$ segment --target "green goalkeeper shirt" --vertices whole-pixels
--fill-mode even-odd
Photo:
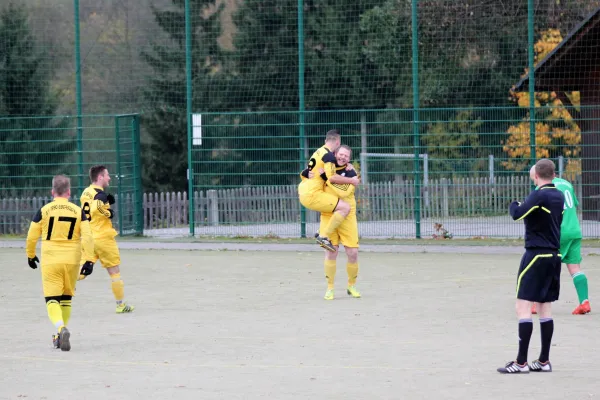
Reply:
[[[555,178],[552,182],[563,194],[565,198],[564,211],[561,227],[561,242],[567,240],[582,238],[582,233],[576,210],[578,203],[572,184],[565,180],[560,178]]]

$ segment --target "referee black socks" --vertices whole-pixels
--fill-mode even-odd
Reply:
[[[518,328],[519,336],[519,342],[518,355],[516,361],[518,364],[523,365],[527,362],[528,351],[529,345],[533,330],[533,323],[531,318],[519,320]]]
[[[553,318],[540,318],[541,340],[541,350],[539,358],[539,361],[543,363],[547,362],[549,359],[549,355],[551,344],[554,328]]]

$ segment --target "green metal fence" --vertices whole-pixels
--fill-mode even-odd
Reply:
[[[52,177],[58,174],[65,174],[71,178],[72,190],[72,200],[78,205],[81,192],[89,185],[88,170],[92,165],[101,164],[106,165],[113,179],[109,191],[114,193],[117,201],[115,206],[117,218],[113,222],[120,235],[141,234],[143,227],[140,153],[139,116],[134,115],[84,116],[78,118],[69,116],[47,117],[0,118],[0,233],[22,234],[26,231],[31,217],[36,210],[51,199],[50,194]]]
[[[0,7],[0,48],[11,57],[0,58],[0,114],[17,117],[3,119],[0,140],[2,213],[20,214],[14,198],[45,193],[48,179],[56,170],[70,174],[77,192],[87,183],[85,171],[91,163],[106,163],[117,178],[114,189],[127,202],[116,222],[124,234],[146,228],[150,235],[271,235],[309,238],[317,228],[317,215],[300,207],[297,197],[298,174],[329,128],[340,128],[345,142],[354,149],[353,161],[361,170],[363,183],[358,192],[360,233],[365,237],[428,237],[438,234],[434,227],[442,225],[457,237],[520,237],[523,227],[508,220],[506,208],[508,201],[525,196],[531,188],[526,171],[538,157],[549,157],[556,161],[560,173],[576,184],[585,237],[599,237],[600,99],[596,72],[600,63],[600,0],[536,0],[495,2],[487,0],[352,0],[302,1],[164,0],[155,4],[82,0],[62,0],[50,7],[43,2],[29,0]],[[85,117],[81,114],[141,113],[142,121],[133,116]],[[75,117],[21,118],[21,116],[67,114]],[[139,152],[139,130],[147,146]],[[142,197],[141,174],[147,193]]]
[[[506,213],[511,201],[523,199],[533,187],[527,173],[531,164],[529,141],[510,143],[507,134],[527,122],[526,110],[515,108],[478,108],[421,110],[417,131],[420,143],[419,151],[413,144],[415,127],[412,110],[361,110],[304,112],[304,139],[296,134],[300,120],[299,113],[210,113],[195,115],[193,127],[196,134],[192,150],[194,178],[194,233],[202,235],[277,236],[284,237],[310,236],[318,230],[318,215],[311,211],[303,213],[297,199],[298,175],[312,152],[323,144],[325,132],[333,127],[341,130],[344,143],[353,148],[353,163],[361,174],[362,185],[357,189],[359,230],[362,237],[432,237],[437,234],[436,224],[440,224],[456,237],[519,237],[523,233],[521,224],[512,222]],[[562,138],[574,127],[569,120],[551,120],[548,127],[540,125],[537,153],[555,161],[559,175],[573,182],[576,188],[586,237],[600,237],[600,224],[598,216],[597,182],[585,182],[581,171],[583,143],[567,144]]]

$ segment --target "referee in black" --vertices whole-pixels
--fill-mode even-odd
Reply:
[[[561,257],[559,253],[560,243],[560,227],[562,222],[564,203],[564,195],[551,183],[555,175],[555,165],[551,160],[541,159],[535,165],[534,182],[538,189],[529,194],[524,203],[514,201],[510,206],[510,214],[514,221],[524,220],[525,228],[525,253],[522,258],[518,273],[516,293],[516,311],[518,319],[519,346],[516,360],[508,362],[505,366],[497,369],[499,373],[513,374],[533,372],[551,372],[552,368],[549,359],[549,354],[554,327],[551,311],[551,303],[558,300],[560,288]],[[541,350],[539,358],[528,365],[528,349],[533,329],[531,310],[532,302],[538,303],[541,335]]]

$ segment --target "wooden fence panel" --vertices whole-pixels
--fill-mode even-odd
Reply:
[[[527,176],[496,176],[492,181],[487,177],[470,177],[430,179],[427,186],[422,186],[421,214],[423,218],[437,218],[501,215],[506,213],[511,200],[526,198],[531,189],[531,182]],[[196,225],[255,223],[297,223],[300,219],[300,206],[298,201],[296,185],[232,188],[194,192],[194,216]],[[358,188],[356,193],[358,219],[376,221],[410,219],[414,217],[414,181],[403,180],[391,182],[373,182]],[[181,227],[189,224],[189,211],[188,196],[186,192],[143,193],[143,207],[144,229]],[[0,198],[0,234],[26,234],[33,213],[51,200],[50,197]],[[134,197],[129,194],[123,199],[124,210],[133,210]],[[318,221],[318,213],[307,211],[307,222]],[[577,196],[581,197],[581,179],[573,181]],[[133,224],[133,212],[123,216],[123,224]],[[72,199],[77,205],[79,199]]]

